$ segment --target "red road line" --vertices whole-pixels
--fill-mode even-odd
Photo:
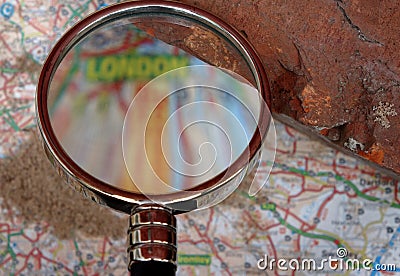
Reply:
[[[292,152],[283,150],[277,148],[276,151],[278,153],[285,154],[289,154]]]
[[[251,220],[251,222],[255,224],[255,225],[259,230],[266,231],[274,227],[280,226],[281,224],[279,222],[275,224],[269,225],[264,228],[259,225],[258,223],[251,215],[248,211],[243,211],[246,216]]]
[[[93,6],[95,10],[98,10],[99,6],[94,2],[96,1],[90,1],[90,2]]]
[[[232,245],[227,241],[223,238],[221,238],[220,241],[228,247],[233,250],[238,250],[242,248],[241,246],[236,246]]]
[[[367,188],[363,190],[361,190],[362,193],[366,193],[377,189],[380,187],[378,186],[373,186],[368,188]]]
[[[218,252],[213,243],[209,238],[209,237],[202,234],[198,228],[196,224],[193,225],[193,226],[196,231],[200,237],[201,237],[207,240],[210,247],[215,257],[222,263],[224,263],[224,262],[220,256],[219,256]],[[228,274],[228,275],[232,275],[232,273],[230,272],[228,267],[226,267],[225,270]]]
[[[24,259],[24,263],[22,267],[15,273],[15,275],[19,275],[23,270],[27,268],[29,257],[29,255],[32,253],[29,253],[25,258],[23,255]],[[17,256],[19,255],[18,253]]]
[[[290,137],[294,137],[296,136],[292,133],[290,128],[286,125],[285,126],[285,130]]]
[[[301,235],[298,234],[294,236],[297,236],[296,245],[297,246],[296,251],[301,251],[300,248],[300,243]]]
[[[54,260],[51,259],[45,256],[41,253],[40,254],[40,258],[45,260],[51,263],[53,263],[57,265],[60,264]],[[63,264],[63,268],[69,272],[70,273],[74,273],[74,271],[66,266],[67,265]]]
[[[40,25],[37,21],[37,19],[32,19],[34,20],[29,20],[28,23],[35,29],[40,32],[44,35],[46,36],[50,36],[50,33],[47,32],[47,29]]]
[[[321,217],[322,210],[323,210],[327,203],[331,201],[335,195],[336,194],[336,190],[334,190],[330,196],[326,198],[320,206],[317,212],[316,217]]]
[[[398,196],[398,191],[399,193],[398,189],[399,183],[397,180],[396,183],[394,185],[394,198],[396,202],[400,203]]]
[[[105,249],[108,242],[108,238],[106,236],[103,241],[101,252],[101,261],[104,262],[105,254]]]
[[[206,227],[206,232],[208,233],[210,226],[212,220],[214,215],[214,209],[212,208],[210,208],[210,213],[208,221]]]
[[[292,146],[292,152],[293,154],[296,153],[297,149],[297,142],[298,141],[294,140]]]
[[[0,35],[0,39],[3,43],[7,49],[12,55],[14,51],[12,50],[2,35]]]
[[[285,221],[287,221],[287,216],[289,216],[289,215],[296,219],[298,221],[303,225],[305,225],[309,227],[313,227],[312,226],[303,220],[293,213],[288,210],[290,209],[285,209],[280,206],[276,205],[276,208],[279,209],[280,209],[285,212],[286,216],[285,217]]]
[[[0,231],[0,233],[6,232],[10,234],[13,232],[17,232],[21,230],[17,228],[10,228],[10,225],[8,224],[2,223],[4,224],[0,224],[0,228],[5,227],[8,229],[5,231]],[[5,207],[8,208],[8,207],[9,206]]]
[[[10,255],[9,257],[3,260],[4,261],[0,263],[0,267],[1,267],[7,263],[11,260],[12,262],[12,258]]]
[[[195,241],[188,239],[181,239],[180,241],[179,239],[179,243],[188,243],[194,245],[195,245],[202,243],[206,243],[207,245],[208,241],[203,239],[196,241]]]

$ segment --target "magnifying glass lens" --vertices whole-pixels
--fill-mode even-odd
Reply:
[[[53,74],[48,94],[48,112],[54,133],[66,154],[86,173],[109,185],[125,191],[153,195],[169,194],[194,188],[222,173],[226,174],[232,163],[245,153],[250,140],[257,129],[257,125],[263,100],[258,92],[250,82],[255,82],[242,55],[229,43],[207,27],[180,19],[154,15],[143,18],[139,15],[128,19],[123,18],[96,29],[76,43],[64,57]]]

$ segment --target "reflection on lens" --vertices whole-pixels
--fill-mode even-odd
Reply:
[[[133,181],[143,194],[148,195],[173,192],[191,189],[215,177],[227,169],[243,154],[249,155],[247,147],[253,135],[257,130],[257,121],[262,101],[257,90],[233,72],[231,74],[212,66],[198,66],[184,67],[170,71],[156,78],[150,82],[136,95],[126,115],[123,133],[123,150],[125,162],[129,173]],[[227,175],[234,172],[227,171]]]
[[[194,32],[180,42],[173,42],[181,48],[166,43],[172,43],[169,31],[177,37],[188,31],[193,31],[192,22],[181,20],[174,21],[155,14],[144,22],[140,17],[120,20],[95,30],[80,41],[64,56],[53,76],[48,92],[48,110],[54,132],[65,153],[83,170],[100,181],[123,190],[148,194],[164,194],[193,188],[225,171],[227,175],[235,173],[228,169],[242,154],[246,154],[248,142],[257,130],[260,106],[263,104],[256,89],[249,83],[254,83],[246,63],[230,43],[219,38],[207,28],[199,25]],[[226,57],[234,58],[234,62],[229,62],[216,54],[209,57],[202,55],[200,61],[197,49],[210,47],[203,40],[206,36],[220,45]],[[247,80],[227,69],[237,69]],[[223,70],[206,64],[218,64]],[[182,70],[173,70],[177,68],[193,68]],[[197,58],[190,54],[197,51]],[[163,75],[166,82],[159,81]]]

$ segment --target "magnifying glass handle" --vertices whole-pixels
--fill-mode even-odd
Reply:
[[[139,262],[134,264],[131,268],[130,273],[131,276],[143,276],[156,275],[175,276],[176,269],[176,265],[172,264],[172,263],[156,261],[142,261],[144,262]]]
[[[176,269],[176,258],[177,254],[176,237],[176,219],[171,210],[163,206],[152,204],[144,204],[136,207],[132,210],[130,218],[130,223],[128,231],[128,256],[129,260],[128,269],[132,275],[175,275]]]

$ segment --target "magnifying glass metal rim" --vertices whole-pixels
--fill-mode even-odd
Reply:
[[[149,201],[145,195],[116,188],[91,175],[79,167],[63,149],[53,130],[48,112],[47,99],[50,84],[55,71],[69,50],[91,32],[108,23],[133,15],[146,14],[174,15],[196,21],[221,34],[233,44],[245,59],[249,66],[255,79],[258,90],[266,104],[270,107],[270,93],[268,80],[262,63],[256,52],[247,40],[235,29],[217,17],[205,11],[182,3],[162,1],[145,0],[139,1],[125,2],[109,6],[93,13],[76,24],[63,35],[50,52],[43,66],[38,83],[36,97],[36,105],[37,121],[46,154],[56,168],[59,174],[80,193],[98,203],[129,214],[133,207]],[[234,171],[234,175],[225,175],[228,168],[211,179],[189,190],[193,193],[177,192],[171,194],[152,196],[152,199],[161,202],[174,210],[183,210],[188,211],[199,208],[198,201],[206,197],[213,198],[232,191],[223,188],[229,181],[247,169],[252,160],[256,158],[261,148],[262,142],[267,132],[271,117],[263,104],[261,106],[257,129],[250,141],[246,150],[249,154],[243,154],[229,167],[229,171]]]

